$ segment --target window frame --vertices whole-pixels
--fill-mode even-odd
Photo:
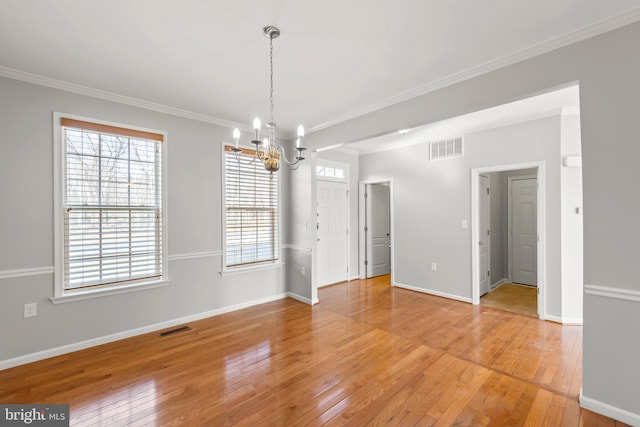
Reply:
[[[282,258],[283,249],[282,244],[282,226],[283,222],[282,217],[282,182],[281,177],[283,160],[280,161],[281,169],[273,174],[273,179],[277,180],[276,184],[277,192],[277,204],[276,221],[277,225],[276,242],[277,248],[276,252],[277,260],[268,260],[251,263],[232,266],[227,266],[227,208],[226,185],[227,180],[226,161],[226,151],[225,147],[233,147],[234,143],[221,142],[221,184],[222,206],[222,260],[221,275],[226,276],[251,271],[269,269],[280,267],[283,263]],[[239,148],[244,150],[255,151],[255,147],[251,147],[240,145]]]
[[[53,112],[53,140],[54,174],[53,186],[54,202],[54,295],[50,300],[55,304],[153,288],[169,285],[168,266],[168,217],[167,182],[167,133],[163,131],[76,115]],[[161,215],[160,225],[162,233],[160,241],[161,261],[161,276],[148,279],[141,279],[69,290],[65,289],[64,279],[65,275],[65,239],[64,208],[66,165],[66,144],[63,136],[64,128],[61,123],[62,119],[77,120],[90,123],[134,131],[158,134],[163,135],[162,146],[160,153],[160,183],[161,187],[160,192],[161,201],[160,205]]]

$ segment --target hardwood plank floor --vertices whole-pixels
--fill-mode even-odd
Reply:
[[[0,403],[70,403],[72,426],[214,426],[231,425],[270,426],[338,425],[467,426],[586,426],[623,424],[580,408],[577,399],[581,383],[582,349],[582,328],[545,322],[530,317],[390,287],[388,276],[325,287],[318,291],[321,303],[313,308],[289,298],[190,323],[191,330],[164,337],[152,333],[2,371],[0,371]]]
[[[537,299],[537,288],[531,286],[508,283],[503,283],[480,298],[480,304],[486,306],[527,315],[538,318]]]

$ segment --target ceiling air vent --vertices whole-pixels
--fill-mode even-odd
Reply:
[[[430,141],[430,161],[440,160],[463,156],[463,137],[456,137],[454,138],[447,139],[436,141]]]

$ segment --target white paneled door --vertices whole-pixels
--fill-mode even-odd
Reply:
[[[317,197],[318,203],[317,218],[318,282],[318,287],[348,280],[348,208],[347,183],[324,181],[319,180],[317,186],[318,192]]]
[[[367,190],[366,202],[367,242],[367,277],[374,277],[382,275],[390,274],[391,270],[390,253],[390,189],[388,185],[380,184],[369,184]]]
[[[519,179],[512,182],[512,282],[517,283],[537,286],[537,179]]]
[[[479,178],[479,219],[478,238],[479,252],[479,273],[480,295],[484,295],[489,291],[490,279],[490,215],[490,185],[489,178],[481,175]]]

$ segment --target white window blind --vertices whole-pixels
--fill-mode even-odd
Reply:
[[[65,154],[64,171],[64,291],[104,285],[122,284],[140,280],[162,277],[162,251],[161,154],[163,135],[71,119],[61,118]]]
[[[276,177],[272,177],[269,171],[265,170],[263,163],[257,160],[251,164],[255,151],[245,149],[237,155],[241,162],[236,159],[236,154],[230,151],[231,147],[225,146],[225,207],[226,267],[232,267],[267,262],[275,262],[278,258],[278,183]]]

